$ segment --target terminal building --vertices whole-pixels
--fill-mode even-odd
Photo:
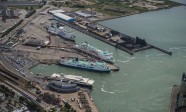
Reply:
[[[48,86],[49,89],[59,92],[64,93],[71,93],[79,91],[81,89],[75,84],[65,83],[61,81],[51,81],[53,82],[49,82],[47,86]]]

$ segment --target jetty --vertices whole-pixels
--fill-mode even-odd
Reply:
[[[153,45],[151,45],[152,47],[153,48],[160,51],[169,55],[172,55],[172,52],[162,49]]]

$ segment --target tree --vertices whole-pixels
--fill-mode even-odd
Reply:
[[[19,101],[25,102],[23,101],[27,100],[22,96],[19,97]]]
[[[71,109],[71,105],[67,103],[65,103],[65,108],[70,109]]]
[[[28,7],[25,7],[25,10],[28,10]]]
[[[56,108],[51,108],[51,112],[56,112]]]

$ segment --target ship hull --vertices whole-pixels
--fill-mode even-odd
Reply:
[[[90,71],[101,72],[102,73],[103,72],[104,73],[108,73],[112,71],[110,70],[104,70],[92,69],[80,67],[71,65],[67,65],[67,64],[60,63],[60,65],[67,67],[74,68],[82,70]]]
[[[75,42],[75,39],[67,38],[65,36],[57,35],[60,37],[64,39],[65,40],[71,41]]]

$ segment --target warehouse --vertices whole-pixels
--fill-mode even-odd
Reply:
[[[54,13],[53,15],[58,18],[67,22],[74,22],[75,20],[75,18],[73,18],[64,14],[60,13]]]
[[[76,11],[75,14],[82,17],[86,18],[97,17],[95,13],[93,13],[86,11]]]

